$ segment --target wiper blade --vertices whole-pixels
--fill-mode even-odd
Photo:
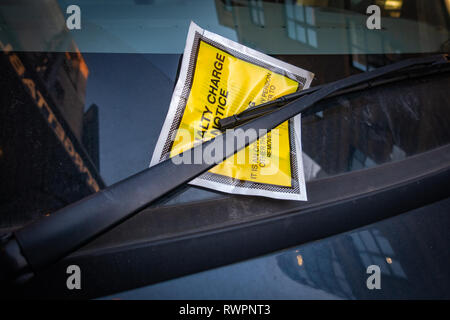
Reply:
[[[323,99],[328,99],[343,95],[376,87],[408,79],[412,79],[438,73],[446,72],[450,71],[449,65],[444,59],[432,64],[422,64],[412,65],[406,68],[398,69],[396,71],[390,72],[379,78],[368,80],[361,83],[336,91]],[[233,128],[246,122],[274,111],[292,101],[310,94],[319,90],[329,84],[325,84],[282,96],[274,100],[255,106],[250,107],[239,113],[219,120],[218,122],[220,130],[224,131]]]
[[[270,113],[247,122],[237,127],[245,131],[253,130],[257,133],[244,141],[236,139],[239,134],[237,130],[227,130],[225,134],[219,135],[184,152],[183,156],[189,164],[176,164],[169,159],[158,164],[90,196],[61,209],[54,213],[20,229],[7,237],[0,239],[0,279],[7,280],[13,278],[20,279],[44,268],[90,241],[109,229],[125,220],[163,196],[195,178],[258,139],[266,130],[270,130],[298,114],[304,112],[323,99],[341,90],[414,66],[449,63],[446,55],[433,56],[406,60],[371,71],[346,78],[309,91],[305,90],[302,95]],[[221,150],[223,157],[215,161],[196,164],[195,155],[207,148]]]

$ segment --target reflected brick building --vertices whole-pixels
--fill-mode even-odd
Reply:
[[[80,52],[65,28],[65,20],[56,1],[27,5],[21,21],[15,16],[22,7],[13,4],[0,6],[0,17],[6,26],[5,31],[0,34],[0,67],[2,71],[0,78],[1,93],[0,98],[0,175],[2,179],[0,186],[0,228],[13,227],[54,211],[66,205],[101,189],[105,186],[98,172],[98,113],[93,108],[85,115],[84,111],[86,83],[89,71]],[[31,42],[42,47],[42,51],[35,52],[22,51]],[[83,141],[88,143],[88,149],[83,145]]]

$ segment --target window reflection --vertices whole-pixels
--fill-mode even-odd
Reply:
[[[315,114],[311,116],[302,118],[302,141],[303,151],[319,165],[322,172],[328,175],[368,168],[389,162],[402,160],[408,157],[450,143],[450,132],[445,129],[445,123],[449,123],[449,114],[446,110],[447,100],[445,79],[428,79],[425,83],[420,80],[415,81],[403,81],[385,87],[381,87],[348,95],[319,104],[323,111],[321,115]]]
[[[315,11],[314,7],[309,6],[305,6],[299,2],[295,2],[292,0],[288,0],[285,4],[286,21],[288,37],[292,39],[296,40],[309,45],[316,48],[318,47],[317,38],[317,33],[315,27]]]
[[[382,30],[368,30],[366,26],[366,9],[374,1],[292,0],[279,1],[241,0],[234,0],[231,7],[228,0],[216,0],[216,11],[221,24],[235,30],[239,42],[250,45],[271,54],[306,54],[310,53],[333,54],[339,53],[360,55],[383,53],[437,52],[448,39],[449,23],[447,10],[443,2],[434,2],[431,6],[424,1],[378,0],[374,3],[380,6],[382,18]],[[364,61],[355,60],[354,66],[364,70],[370,70],[371,64]],[[270,11],[270,15],[263,14]]]
[[[403,4],[403,0],[377,0],[376,3],[377,5],[386,10],[391,17],[397,18],[401,16],[401,11]]]
[[[363,265],[367,268],[370,265],[376,265],[380,267],[382,274],[406,279],[407,277],[400,263],[396,257],[395,253],[389,241],[384,237],[383,237],[378,229],[370,229],[359,232],[355,232],[350,235]]]
[[[354,297],[351,286],[344,271],[343,266],[339,260],[333,247],[329,242],[321,242],[290,252],[281,254],[277,256],[277,263],[283,273],[293,280],[301,284],[314,288],[323,290],[342,298],[353,299]]]
[[[352,232],[348,234],[304,245],[296,249],[281,253],[276,256],[277,263],[282,272],[291,279],[303,285],[322,290],[340,297],[348,299],[363,298],[372,298],[376,296],[386,294],[386,292],[379,292],[368,290],[366,284],[367,277],[369,276],[366,272],[368,266],[373,265],[379,266],[382,274],[382,286],[392,294],[399,288],[404,288],[408,278],[399,256],[388,238],[377,228],[370,228],[364,230]]]
[[[249,5],[251,17],[252,22],[256,25],[263,27],[265,25],[264,14],[263,1],[261,0],[249,0]]]
[[[375,166],[376,166],[376,164],[374,160],[365,154],[361,152],[362,151],[356,148],[352,148],[349,164],[349,171],[357,170],[365,168],[369,168]]]

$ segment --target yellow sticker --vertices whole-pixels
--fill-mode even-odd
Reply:
[[[259,105],[263,103],[308,87],[313,77],[312,73],[290,65],[202,29],[191,23],[179,78],[174,93],[166,120],[152,159],[152,165],[192,148],[196,142],[209,140],[222,132],[219,129],[219,120],[241,112],[250,106]],[[300,133],[300,115],[283,123],[256,141],[189,183],[226,192],[266,196],[282,199],[306,200],[303,172]]]
[[[177,134],[171,150],[171,157],[193,147],[195,140],[208,140],[220,133],[218,122],[221,119],[243,111],[250,105],[257,105],[277,98],[283,95],[297,91],[298,83],[294,80],[233,56],[224,51],[200,40],[197,60],[192,87],[179,128],[191,133],[190,140]],[[271,134],[250,145],[209,171],[213,173],[241,180],[285,186],[291,186],[291,167],[289,133],[288,122],[284,122],[274,130],[279,136],[277,145],[270,145]],[[272,163],[278,167],[275,174],[260,174],[261,168],[272,165]],[[244,153],[248,163],[239,164],[237,158],[245,156],[238,153]]]

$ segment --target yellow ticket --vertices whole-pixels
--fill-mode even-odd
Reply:
[[[167,116],[153,156],[151,165],[178,154],[193,147],[195,142],[208,140],[221,133],[218,124],[219,120],[240,112],[251,106],[263,103],[308,87],[313,77],[312,73],[273,58],[202,29],[191,22],[179,77]],[[189,183],[229,193],[264,196],[281,199],[306,200],[302,159],[300,132],[300,115],[280,125],[256,141]]]

